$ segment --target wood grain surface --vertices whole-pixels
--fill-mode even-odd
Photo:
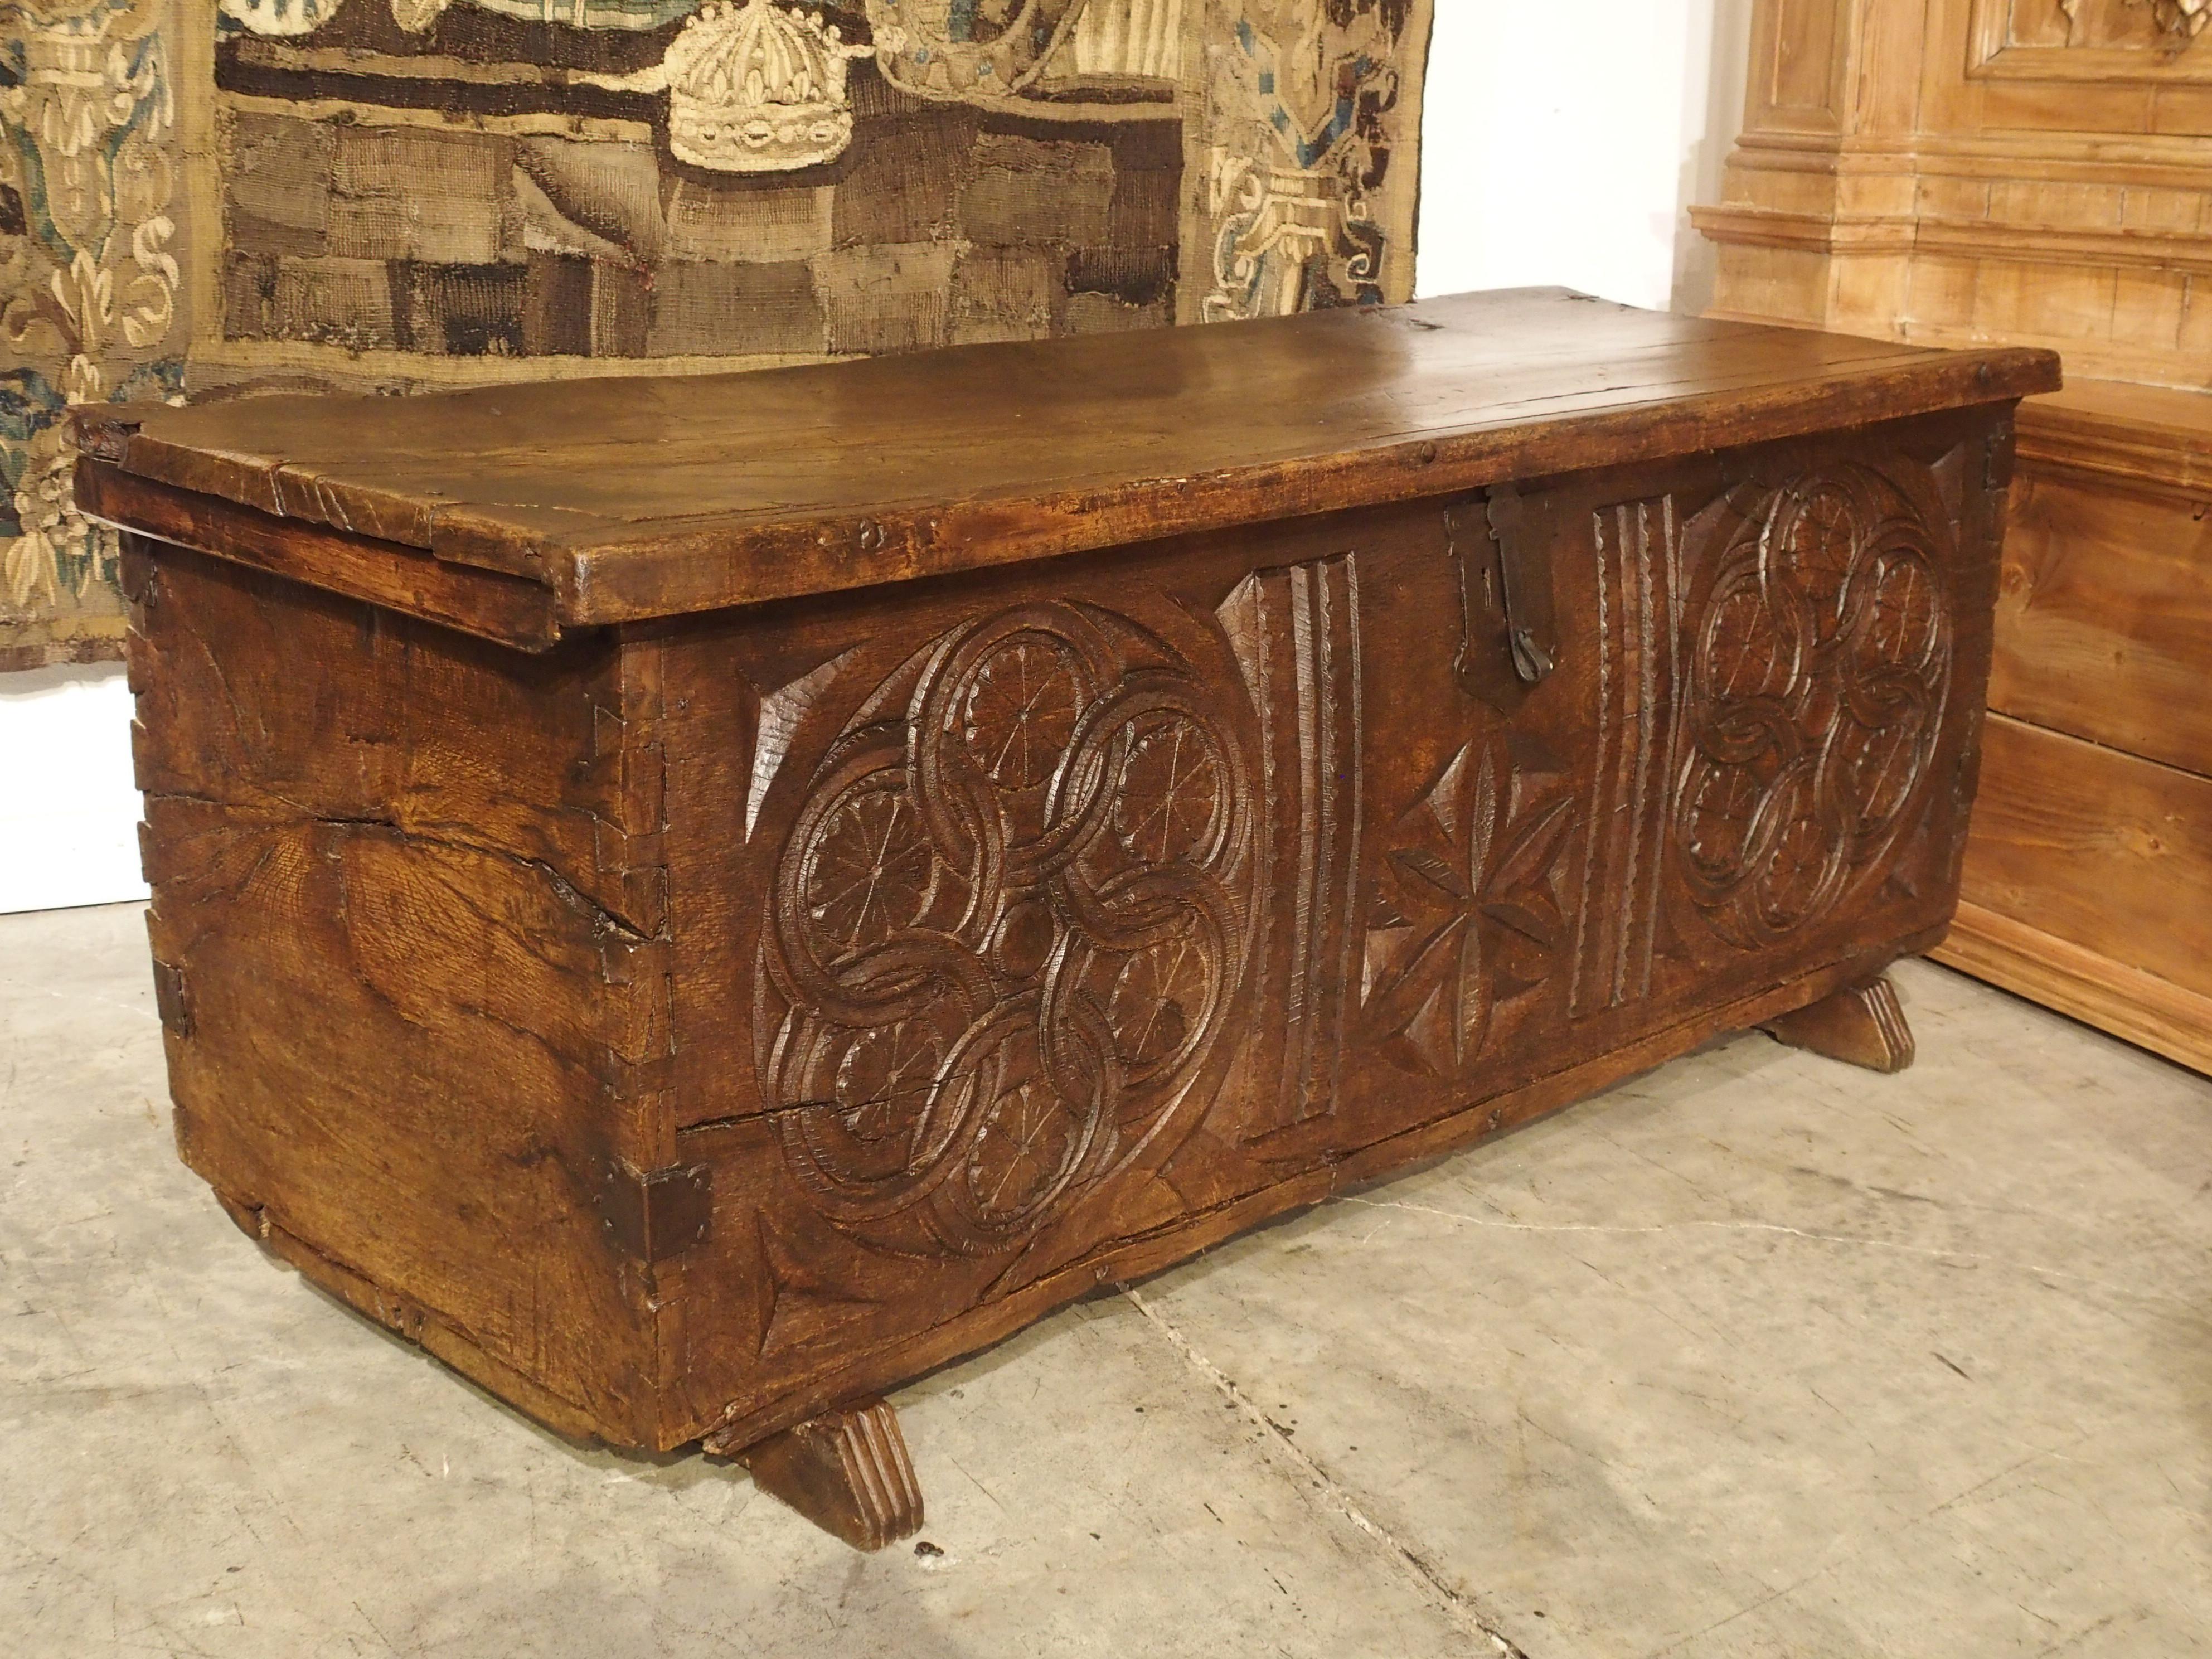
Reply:
[[[2203,996],[2212,996],[2212,780],[1998,714],[1987,723],[1984,785],[1973,821],[1966,896],[1979,906]]]
[[[155,896],[149,919],[181,1152],[253,1231],[332,1289],[512,1399],[509,1373],[532,1385],[518,1402],[565,1428],[650,1439],[658,1419],[650,1304],[607,1235],[601,1194],[620,1170],[665,1164],[667,1144],[634,1109],[668,1032],[653,1004],[666,981],[658,884],[638,876],[660,807],[627,787],[617,747],[635,672],[602,641],[534,658],[167,546],[155,563],[135,537],[126,551],[145,866]]]
[[[2203,995],[2008,915],[1963,900],[1951,930],[1929,953],[1931,958],[2075,1018],[2199,1072],[2212,1073],[2212,996]]]
[[[2152,483],[2091,478],[2038,461],[2023,461],[2014,488],[2001,594],[1991,708],[2018,719],[2205,775],[2212,775],[2212,693],[2208,693],[2208,659],[2212,658],[2212,532],[2203,497]]]
[[[1408,498],[1577,468],[1622,464],[2056,389],[2057,358],[2025,349],[1944,354],[1829,336],[1674,318],[1549,290],[1523,290],[1129,336],[1001,344],[738,375],[639,378],[475,390],[413,399],[264,398],[185,409],[104,410],[80,418],[86,448],[131,476],[545,584],[568,626],[634,620],[987,567],[1232,524]],[[102,480],[94,509],[125,525],[146,520],[122,479]]]

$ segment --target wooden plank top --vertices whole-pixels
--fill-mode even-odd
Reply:
[[[810,367],[711,376],[608,378],[502,386],[410,398],[276,396],[177,409],[111,406],[80,416],[79,499],[96,516],[179,540],[177,490],[327,528],[325,544],[391,544],[548,589],[556,631],[945,574],[1170,535],[1731,446],[2051,391],[2060,384],[2056,356],[2021,348],[1946,353],[1839,336],[1648,313],[1553,289],[1532,289],[1233,324],[950,349]]]

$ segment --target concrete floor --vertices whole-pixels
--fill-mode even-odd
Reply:
[[[1501,1142],[1240,1241],[1124,1295],[1104,1294],[898,1396],[929,1504],[928,1549],[848,1553],[721,1466],[578,1453],[264,1260],[174,1159],[137,908],[0,917],[0,1655],[449,1656],[1778,1656],[2181,1655],[2212,1644],[2212,1085],[1933,967],[1899,970],[1922,1059],[1904,1078],[1879,1079],[1745,1037]]]

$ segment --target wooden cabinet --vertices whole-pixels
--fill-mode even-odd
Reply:
[[[2212,42],[2204,7],[2176,0],[1759,0],[1745,131],[1729,163],[1723,201],[1693,214],[1720,253],[1715,315],[1815,325],[1934,344],[2035,343],[2063,353],[2069,386],[2023,405],[1990,697],[1992,733],[1960,922],[1938,957],[2204,1070],[2212,1064]]]

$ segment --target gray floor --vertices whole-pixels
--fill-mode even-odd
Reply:
[[[1604,1656],[2180,1655],[2212,1645],[2212,1085],[1968,981],[1917,963],[1900,971],[1923,1059],[1902,1079],[1876,1079],[1747,1037],[1504,1141],[1248,1238],[1124,1295],[1104,1295],[898,1397],[929,1500],[928,1553],[848,1553],[724,1468],[580,1454],[549,1437],[262,1258],[173,1158],[138,913],[126,908],[0,919],[0,1656],[571,1656],[1436,1655]]]

